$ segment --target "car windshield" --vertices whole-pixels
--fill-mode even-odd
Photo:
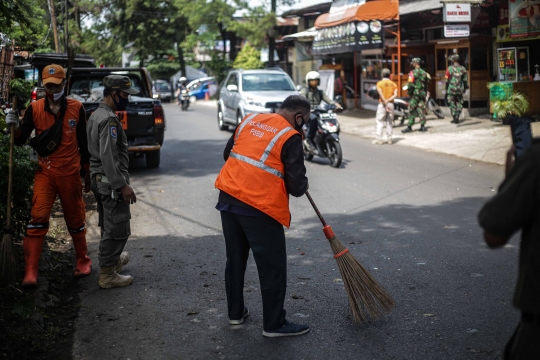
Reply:
[[[98,77],[75,78],[72,83],[69,94],[67,95],[76,95],[84,98],[88,98],[93,92],[100,91],[102,92],[104,87],[103,82],[103,75]],[[143,89],[141,83],[138,77],[128,75],[131,80],[132,87],[143,93]]]
[[[158,91],[160,91],[165,92],[170,91],[169,85],[166,83],[156,83],[156,87]]]
[[[242,77],[242,89],[245,91],[294,91],[294,85],[291,80],[287,76],[283,74],[278,74],[262,73],[260,74],[244,74]]]

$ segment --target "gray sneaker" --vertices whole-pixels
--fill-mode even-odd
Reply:
[[[229,324],[232,325],[239,325],[243,323],[246,317],[247,318],[249,316],[249,312],[248,308],[244,306],[244,312],[242,316],[239,320],[233,320],[229,319]]]
[[[304,334],[309,332],[309,326],[305,324],[295,324],[290,322],[286,320],[285,325],[278,329],[271,331],[263,331],[263,336],[268,337],[279,337],[296,336]]]

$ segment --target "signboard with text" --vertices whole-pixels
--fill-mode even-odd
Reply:
[[[313,55],[326,55],[350,52],[358,51],[366,49],[378,49],[383,47],[384,37],[384,33],[381,20],[372,20],[370,21],[356,21],[328,28],[318,29],[313,41],[313,46],[312,51]]]
[[[444,28],[444,33],[445,37],[449,38],[460,37],[468,37],[470,33],[470,28],[468,24],[460,24],[458,25],[445,25]]]
[[[471,22],[471,5],[469,4],[459,3],[461,4],[444,4],[443,14],[443,18],[444,22]]]

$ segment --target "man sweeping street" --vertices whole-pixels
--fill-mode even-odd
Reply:
[[[521,235],[518,278],[513,301],[514,306],[521,311],[521,319],[514,333],[507,344],[504,353],[504,360],[527,360],[540,359],[540,209],[540,168],[538,164],[540,160],[540,144],[534,144],[514,163],[513,159],[515,148],[510,149],[507,154],[506,177],[500,186],[497,194],[484,205],[478,216],[479,222],[484,231],[484,237],[487,244],[490,248],[499,248],[505,245],[516,232],[521,231]]]
[[[447,69],[445,77],[447,80],[447,99],[453,119],[451,123],[459,124],[459,119],[463,106],[463,97],[464,93],[468,88],[467,70],[459,63],[460,58],[458,54],[450,55],[451,66]]]
[[[410,61],[414,68],[409,75],[408,84],[408,91],[411,97],[409,104],[409,113],[408,126],[402,130],[402,133],[413,132],[412,128],[416,117],[419,117],[421,126],[419,130],[423,132],[428,131],[425,127],[426,117],[425,111],[427,107],[425,102],[428,90],[429,76],[421,67],[421,58],[414,58]]]
[[[16,133],[15,144],[22,147],[35,129],[36,137],[29,142],[38,153],[39,168],[35,174],[31,216],[26,235],[23,240],[25,271],[23,286],[33,286],[37,285],[39,262],[45,236],[48,232],[51,209],[58,194],[60,199],[67,227],[72,238],[76,254],[75,277],[88,275],[91,271],[91,261],[87,254],[85,219],[85,204],[82,197],[83,189],[80,176],[81,162],[86,172],[84,192],[90,191],[90,182],[88,169],[89,157],[87,145],[85,109],[79,101],[66,98],[64,94],[65,81],[65,71],[61,66],[53,64],[43,68],[42,77],[46,97],[30,104]],[[17,116],[11,113],[5,121],[9,124],[19,125]]]
[[[244,119],[229,140],[224,152],[225,163],[216,180],[215,185],[220,191],[218,203],[216,207],[221,213],[222,226],[225,239],[227,260],[225,272],[225,282],[228,306],[229,323],[233,325],[242,324],[250,312],[244,303],[244,276],[250,248],[251,249],[258,269],[263,302],[263,337],[277,337],[301,335],[309,331],[309,326],[295,324],[286,320],[286,312],[283,308],[286,294],[287,262],[284,226],[290,227],[289,194],[299,198],[308,190],[308,181],[304,164],[301,130],[310,115],[310,104],[303,96],[293,95],[285,99],[276,114],[251,114]]]
[[[130,204],[136,203],[136,196],[130,185],[128,169],[129,165],[129,158],[127,137],[115,112],[125,110],[128,103],[130,94],[136,94],[140,92],[133,88],[129,77],[118,75],[109,75],[103,79],[104,89],[103,93],[104,99],[88,121],[88,145],[91,156],[90,163],[90,171],[92,179],[92,190],[96,198],[101,234],[99,250],[99,260],[100,272],[98,284],[101,288],[123,287],[132,284],[133,278],[128,275],[120,275],[123,266],[129,262],[129,254],[123,250],[130,235]]]

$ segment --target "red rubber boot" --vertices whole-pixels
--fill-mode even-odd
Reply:
[[[36,286],[37,284],[39,265],[39,261],[43,246],[44,238],[32,237],[25,237],[23,240],[23,245],[25,264],[25,275],[22,286]]]
[[[76,254],[76,266],[74,276],[77,277],[81,277],[86,276],[90,274],[92,269],[92,263],[91,259],[87,255],[87,244],[84,231],[83,233],[71,234]]]

